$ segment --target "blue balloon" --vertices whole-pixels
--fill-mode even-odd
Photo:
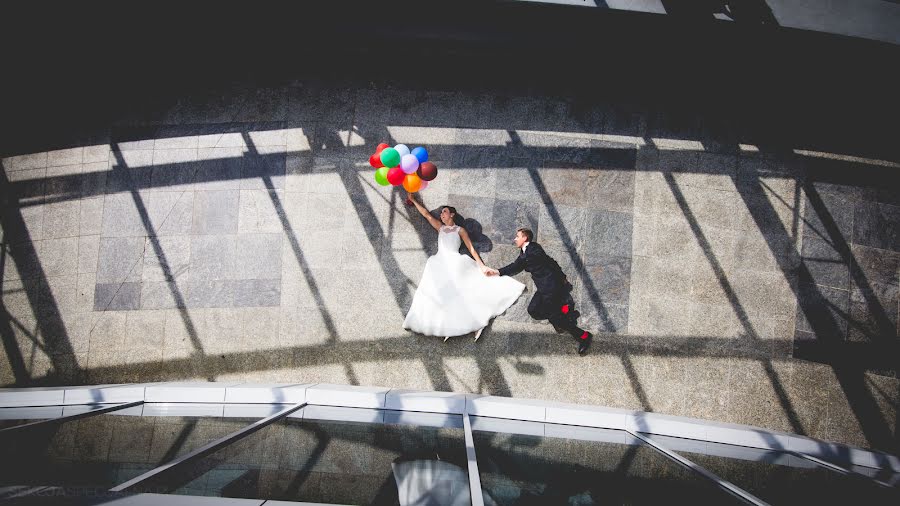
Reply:
[[[412,150],[411,154],[414,155],[418,159],[419,163],[423,163],[428,161],[428,155],[427,150],[423,147],[417,147]]]

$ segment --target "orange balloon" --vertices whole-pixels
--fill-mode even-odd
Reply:
[[[418,192],[421,186],[421,180],[417,174],[413,173],[411,174],[407,174],[403,182],[403,186],[409,193],[413,193]]]

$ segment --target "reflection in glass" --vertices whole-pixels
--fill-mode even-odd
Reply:
[[[18,407],[0,408],[0,429],[8,428],[35,422],[61,417],[64,409],[60,406],[48,406],[46,407]]]
[[[582,428],[521,422],[479,431],[485,424],[473,422],[473,434],[485,504],[520,505],[568,504],[573,505],[600,504],[662,504],[666,503],[741,504],[736,498],[719,489],[710,481],[683,467],[624,431]]]
[[[884,484],[897,489],[900,490],[900,473],[895,472],[887,468],[871,468],[863,466],[851,465],[849,469],[859,474],[878,481]]]
[[[900,497],[862,477],[841,474],[818,465],[811,461],[782,451],[766,450],[714,443],[659,436],[650,436],[656,441],[713,473],[773,505],[788,504],[900,504]]]
[[[900,474],[893,471],[890,467],[890,463],[886,461],[882,462],[882,467],[876,468],[853,464],[848,461],[849,457],[845,455],[815,455],[815,457],[843,468],[848,469],[860,475],[865,476],[889,486],[900,489]]]
[[[213,440],[244,427],[259,418],[222,418],[222,407],[218,408],[218,417],[184,416],[141,416],[142,406],[60,423],[44,424],[0,434],[0,444],[4,457],[0,463],[0,486],[55,486],[87,490],[105,490],[141,474]]]
[[[136,487],[136,491],[179,494],[349,504],[470,504],[463,430],[460,416],[452,416],[452,423],[437,427],[414,425],[375,410],[353,410],[356,416],[362,411],[370,412],[369,421],[341,421],[322,419],[303,419],[293,416],[280,420],[204,458],[178,466]]]

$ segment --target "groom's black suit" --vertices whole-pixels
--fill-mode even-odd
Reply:
[[[576,338],[580,338],[585,332],[576,325],[576,319],[562,313],[561,309],[564,304],[570,304],[570,309],[574,310],[569,292],[572,288],[557,262],[547,254],[539,244],[534,242],[529,242],[514,262],[504,267],[499,269],[499,274],[509,276],[517,274],[524,270],[531,273],[536,288],[536,292],[529,303],[528,312],[535,319],[540,320],[547,319],[556,327],[563,329]]]

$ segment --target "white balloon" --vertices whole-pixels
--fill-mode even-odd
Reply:
[[[410,154],[410,150],[407,145],[402,144],[398,144],[393,148],[400,154],[401,158],[406,155]]]

